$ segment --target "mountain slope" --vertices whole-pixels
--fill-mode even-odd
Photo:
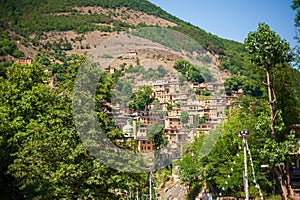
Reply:
[[[227,40],[211,34],[197,27],[183,21],[169,14],[157,6],[145,0],[116,0],[112,1],[100,0],[93,0],[89,1],[79,0],[70,1],[64,0],[44,0],[46,1],[39,0],[35,1],[31,0],[23,0],[19,1],[2,1],[0,5],[0,16],[1,28],[10,29],[23,36],[27,37],[34,35],[38,39],[44,32],[55,31],[66,31],[73,30],[78,33],[84,33],[95,30],[99,30],[107,32],[121,31],[129,28],[149,26],[157,25],[162,26],[158,22],[160,19],[170,21],[164,25],[171,25],[171,28],[187,35],[199,42],[202,46],[212,53],[222,56],[222,69],[227,69],[235,73],[237,70],[241,71],[244,61],[240,53],[244,53],[243,45],[237,42]],[[130,23],[130,20],[121,20],[121,18],[138,19],[141,12],[147,15],[156,17],[157,23],[146,23],[140,20],[140,23]],[[100,7],[108,12],[95,12]],[[235,69],[231,70],[232,61]],[[79,8],[88,8],[84,10]],[[109,27],[104,25],[110,25]]]

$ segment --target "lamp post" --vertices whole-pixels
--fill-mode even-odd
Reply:
[[[238,136],[242,138],[243,139],[244,153],[244,186],[246,198],[244,199],[249,200],[249,192],[248,187],[249,189],[248,181],[248,177],[247,160],[247,147],[246,142],[247,144],[246,138],[249,137],[249,133],[248,130],[243,130],[239,132]]]
[[[155,194],[155,187],[152,187],[153,181],[153,175],[152,170],[150,170],[149,175],[149,199],[152,200],[153,200],[153,196],[152,192],[154,191]]]

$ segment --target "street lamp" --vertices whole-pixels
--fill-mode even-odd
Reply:
[[[244,153],[244,186],[246,198],[244,199],[249,200],[249,191],[248,178],[247,161],[247,143],[246,138],[250,136],[248,130],[243,130],[239,132],[238,135],[240,137],[243,139]]]

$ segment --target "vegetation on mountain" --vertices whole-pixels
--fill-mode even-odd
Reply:
[[[229,70],[232,74],[248,76],[237,86],[250,90],[246,94],[258,95],[259,89],[251,87],[247,86],[253,82],[247,80],[256,80],[255,74],[249,74],[248,66],[250,66],[244,46],[240,43],[220,38],[181,20],[169,14],[158,7],[145,0],[141,1],[134,0],[128,1],[109,1],[95,0],[86,2],[81,0],[71,2],[62,0],[42,2],[38,1],[33,2],[29,0],[23,0],[19,2],[15,1],[3,1],[1,7],[3,12],[0,12],[1,23],[3,28],[8,28],[19,34],[27,37],[32,34],[35,34],[35,38],[30,40],[35,43],[42,36],[44,32],[55,31],[62,31],[73,30],[79,33],[84,33],[95,30],[107,31],[107,32],[127,30],[129,28],[134,28],[134,26],[111,18],[110,14],[91,13],[87,14],[81,13],[73,7],[90,6],[100,6],[104,8],[112,8],[112,9],[125,7],[129,9],[140,11],[168,20],[177,24],[177,26],[168,28],[178,31],[194,40],[193,45],[189,45],[183,49],[203,48],[218,56],[221,62],[220,69],[225,70]],[[180,47],[181,41],[168,41],[164,40],[166,46],[171,46],[176,49]],[[143,32],[143,29],[139,29],[139,33],[145,37],[150,32]],[[156,36],[152,34],[151,39],[155,41],[155,38],[160,36],[163,33],[158,33]],[[206,60],[205,58],[199,57],[199,59]],[[73,47],[65,46],[69,49]],[[104,25],[112,25],[112,27]],[[165,30],[157,30],[160,32]],[[81,45],[81,49],[85,47]],[[36,9],[31,9],[33,7]],[[230,84],[231,82],[226,83]]]
[[[28,36],[35,33],[38,39],[44,32],[74,30],[80,33],[85,33],[92,30],[113,31],[119,31],[134,27],[129,24],[111,19],[109,15],[99,14],[83,14],[74,9],[75,6],[100,6],[104,8],[119,8],[124,7],[135,10],[144,12],[150,15],[157,16],[175,23],[179,26],[169,27],[190,37],[199,43],[198,45],[215,54],[220,55],[221,65],[221,69],[227,69],[233,73],[243,73],[247,74],[247,70],[244,70],[247,61],[244,47],[240,43],[223,39],[206,32],[201,29],[183,21],[169,14],[158,7],[145,0],[141,1],[137,0],[124,1],[124,0],[113,1],[95,0],[86,2],[82,0],[70,1],[59,0],[42,2],[40,1],[23,0],[21,1],[2,1],[0,9],[1,27],[10,29],[24,36]],[[112,29],[104,25],[99,26],[98,24],[113,24]],[[70,13],[64,15],[60,13]]]
[[[201,70],[200,68],[193,65],[188,61],[184,60],[177,60],[174,65],[174,67],[177,71],[181,73],[181,75],[185,77],[188,81],[190,81],[194,83],[201,83],[205,82],[204,78],[201,72]]]
[[[0,56],[2,56],[9,55],[17,58],[24,57],[24,52],[20,51],[17,46],[16,41],[11,40],[9,36],[6,32],[2,31],[0,31]]]

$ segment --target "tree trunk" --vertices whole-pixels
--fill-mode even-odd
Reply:
[[[275,167],[275,172],[279,181],[282,194],[282,199],[287,200],[292,199],[291,197],[293,193],[292,189],[291,189],[289,173],[289,166],[287,163],[283,166],[277,167]],[[271,135],[272,139],[276,140],[275,139],[275,130],[274,125],[276,114],[274,115],[273,105],[276,100],[276,98],[271,89],[270,72],[269,68],[268,67],[266,68],[267,84],[266,82],[267,88],[269,101],[270,117],[270,121]]]
[[[288,166],[284,165],[285,166],[275,167],[275,170],[274,168],[277,177],[280,184],[281,191],[282,195],[282,199],[284,200],[288,200],[293,199],[292,196],[293,191],[292,190],[290,186],[290,182],[289,175],[287,170]]]
[[[273,110],[273,106],[274,100],[272,96],[271,84],[270,77],[270,71],[267,67],[266,71],[267,81],[266,86],[267,84],[267,88],[269,100],[270,117],[270,121],[271,135],[272,139],[275,139],[275,132],[274,123],[275,119]]]

